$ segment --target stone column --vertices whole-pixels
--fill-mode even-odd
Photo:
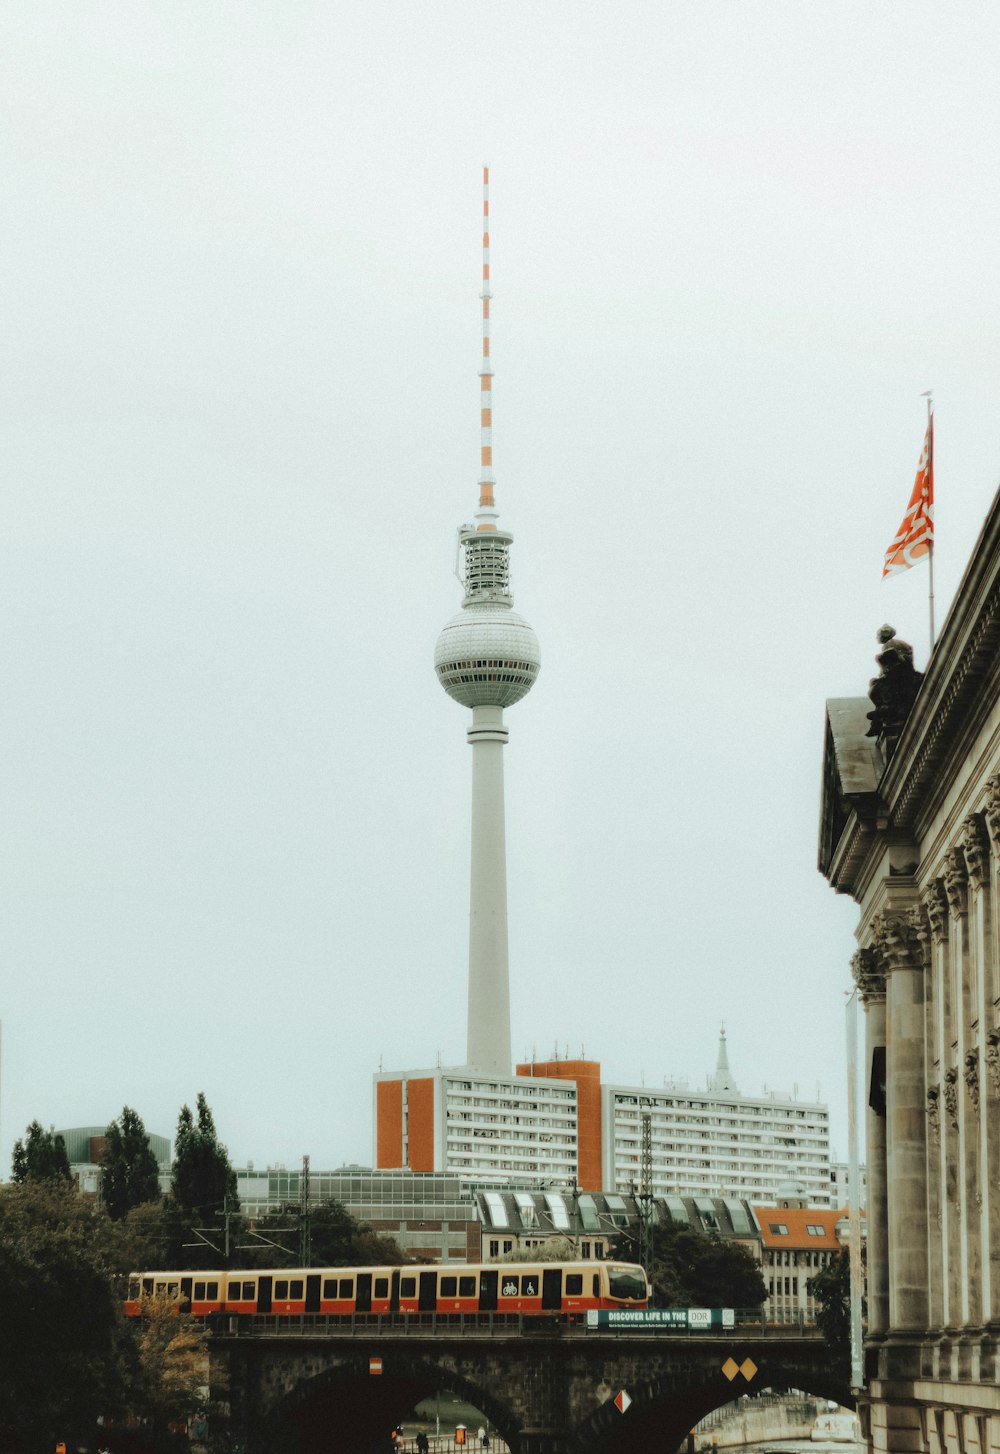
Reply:
[[[924,1038],[924,966],[922,942],[908,915],[890,912],[879,918],[872,931],[876,946],[881,952],[886,974],[886,1124],[888,1203],[889,1328],[893,1334],[925,1331],[928,1323],[927,1261],[928,1257],[927,1214],[925,1063]]]
[[[881,955],[872,946],[859,949],[852,958],[851,967],[865,1010],[865,1060],[868,1095],[866,1130],[868,1170],[867,1242],[868,1280],[868,1338],[883,1337],[888,1327],[889,1301],[888,1258],[888,1223],[885,1106],[879,1103],[879,1086],[872,1084],[876,1073],[881,1079],[886,1045],[886,1008],[885,973]]]
[[[953,1009],[951,1048],[953,1059],[945,1075],[949,1090],[950,1156],[955,1168],[953,1205],[958,1207],[960,1280],[959,1290],[960,1322],[965,1328],[981,1324],[981,1252],[979,1232],[977,1140],[975,1119],[966,1091],[966,1058],[971,1052],[970,960],[968,938],[968,872],[962,847],[954,846],[945,856],[943,879],[951,917],[951,986]]]
[[[927,981],[925,1034],[927,1069],[926,1110],[928,1126],[927,1153],[929,1326],[940,1330],[949,1324],[948,1251],[948,1205],[943,1193],[945,1181],[942,1144],[943,1086],[944,1047],[946,1042],[945,1017],[945,975],[948,920],[947,900],[940,879],[933,879],[922,890],[922,906],[930,938],[930,962]]]
[[[983,891],[983,900],[989,918],[984,937],[983,979],[984,983],[984,1016],[981,1027],[984,1073],[982,1090],[983,1104],[983,1132],[986,1160],[986,1217],[991,1275],[991,1303],[986,1313],[995,1334],[1000,1331],[1000,1031],[997,1027],[995,1002],[1000,992],[1000,944],[994,927],[1000,907],[997,902],[1000,886],[997,870],[1000,865],[1000,775],[995,775],[987,781],[987,804],[984,817],[992,852],[992,868]]]
[[[988,1147],[984,1111],[986,1103],[985,1070],[985,1040],[987,1020],[987,981],[989,972],[991,925],[990,845],[982,816],[973,813],[964,821],[961,845],[968,874],[968,951],[965,981],[967,989],[965,1027],[969,1037],[963,1059],[967,1098],[966,1103],[970,1166],[974,1178],[970,1185],[970,1242],[973,1238],[973,1219],[981,1286],[977,1321],[982,1324],[992,1320],[996,1283],[991,1262],[988,1201],[989,1195]]]

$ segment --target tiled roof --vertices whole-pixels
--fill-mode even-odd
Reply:
[[[761,1230],[763,1246],[767,1248],[790,1248],[820,1250],[840,1249],[841,1242],[836,1233],[836,1225],[847,1216],[847,1209],[807,1208],[780,1208],[754,1206],[753,1211]],[[810,1227],[822,1230],[809,1232]]]

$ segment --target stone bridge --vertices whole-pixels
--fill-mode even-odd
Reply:
[[[675,1450],[703,1416],[743,1395],[770,1389],[794,1388],[853,1407],[846,1374],[835,1368],[828,1349],[816,1333],[736,1329],[728,1333],[641,1333],[558,1328],[535,1331],[526,1327],[522,1332],[437,1329],[433,1332],[357,1331],[351,1336],[276,1332],[267,1336],[214,1334],[211,1347],[213,1387],[228,1385],[234,1439],[247,1454],[361,1454],[388,1447],[388,1433],[419,1401],[447,1388],[483,1411],[515,1454],[635,1454],[636,1449]],[[623,1414],[614,1401],[623,1389],[631,1402]]]

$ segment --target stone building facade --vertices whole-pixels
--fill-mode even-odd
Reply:
[[[819,866],[833,888],[854,898],[860,910],[852,972],[864,1005],[866,1029],[868,1312],[862,1409],[872,1449],[940,1454],[982,1454],[1000,1448],[1000,642],[1000,497],[995,500],[923,678],[913,669],[912,653],[885,627],[869,696],[828,702]]]

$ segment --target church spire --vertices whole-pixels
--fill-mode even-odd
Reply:
[[[714,1075],[710,1077],[708,1090],[713,1093],[728,1093],[738,1096],[740,1092],[733,1078],[729,1064],[725,1029],[723,1024],[720,1031],[720,1036],[717,1063]]]

